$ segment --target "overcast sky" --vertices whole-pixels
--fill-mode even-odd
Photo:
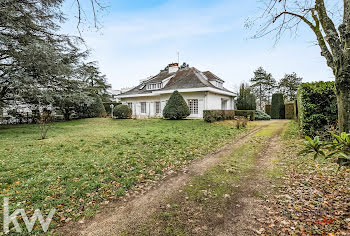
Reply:
[[[253,18],[259,13],[261,5],[258,0],[190,0],[110,0],[106,2],[110,7],[100,16],[102,27],[99,31],[88,30],[84,25],[82,34],[91,52],[90,60],[95,60],[99,62],[101,70],[108,78],[114,89],[119,89],[125,87],[136,86],[140,80],[156,74],[169,63],[177,61],[177,52],[180,52],[180,63],[185,62],[203,71],[209,70],[225,80],[226,87],[231,88],[244,81],[248,82],[253,75],[253,71],[261,65],[278,80],[286,73],[295,72],[306,81],[333,80],[332,74],[326,65],[325,61],[320,55],[320,50],[315,43],[315,37],[307,27],[301,27],[297,36],[287,35],[275,46],[272,36],[259,39],[251,39],[254,32],[243,27],[248,17]],[[76,25],[76,19],[72,19],[63,26],[62,31],[77,34]],[[70,9],[72,15],[76,9],[73,2],[64,7]]]

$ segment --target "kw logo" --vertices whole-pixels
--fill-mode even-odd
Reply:
[[[9,227],[11,222],[12,222],[17,232],[21,234],[22,230],[17,220],[17,216],[20,214],[21,215],[24,222],[29,233],[30,232],[32,231],[36,221],[38,219],[41,225],[44,232],[47,232],[48,229],[56,210],[55,209],[51,209],[48,216],[46,220],[45,221],[43,217],[40,210],[36,209],[33,215],[29,220],[27,215],[26,214],[24,209],[18,209],[10,215],[9,210],[9,198],[4,198],[4,202],[3,206],[4,214],[3,229],[5,234],[6,234],[10,232],[10,228]]]

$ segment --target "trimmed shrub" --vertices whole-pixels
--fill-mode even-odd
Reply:
[[[169,99],[163,111],[163,117],[167,119],[176,120],[184,119],[190,115],[190,110],[186,102],[182,96],[178,91],[174,91],[170,98]]]
[[[317,82],[313,83],[304,83],[299,87],[298,92],[297,98],[298,110],[298,120],[300,125],[301,131],[304,135],[313,136],[325,134],[326,133],[329,138],[328,130],[337,127],[338,112],[337,107],[337,100],[335,92],[335,86],[334,82]]]
[[[233,110],[204,110],[203,113],[203,117],[204,121],[208,122],[212,123],[211,122],[223,120],[234,120],[235,118],[235,111]]]
[[[121,105],[123,104],[119,105],[118,105],[115,107],[113,112],[116,119],[130,119],[132,116],[132,111],[130,107],[126,105]]]
[[[272,95],[271,113],[271,118],[274,119],[284,119],[285,117],[285,107],[284,103],[283,94],[278,93]]]
[[[296,118],[295,113],[296,115],[296,111],[295,107],[296,105],[294,102],[292,103],[285,104],[285,119],[294,119]]]
[[[116,102],[103,102],[103,103],[105,110],[109,116],[111,113],[111,109],[110,105],[113,104],[114,106],[114,108],[122,103]]]
[[[255,120],[270,120],[271,118],[269,115],[264,112],[260,110],[256,110],[255,113]]]
[[[265,113],[269,115],[270,117],[271,113],[271,105],[265,105]]]
[[[255,119],[255,110],[235,110],[235,115],[238,116],[244,116],[242,117],[248,118],[252,121],[256,120]]]

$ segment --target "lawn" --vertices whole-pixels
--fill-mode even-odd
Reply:
[[[138,184],[157,179],[167,170],[179,168],[192,160],[200,157],[231,141],[234,137],[246,129],[237,130],[231,123],[220,123],[210,124],[200,120],[171,121],[158,119],[136,120],[87,119],[53,124],[46,140],[39,140],[40,132],[36,125],[0,126],[0,197],[9,197],[10,201],[11,212],[19,208],[25,208],[29,216],[33,214],[34,209],[40,209],[47,214],[52,207],[57,209],[52,226],[71,220],[74,220],[93,215],[97,210],[99,203],[118,198],[124,195],[127,190]],[[0,226],[3,224],[1,216]],[[3,214],[1,205],[0,214]]]

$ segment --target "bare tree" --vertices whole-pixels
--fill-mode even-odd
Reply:
[[[332,70],[335,77],[336,91],[338,105],[339,127],[341,131],[350,131],[350,0],[336,1],[330,1],[326,4],[324,0],[296,0],[292,1],[282,0],[264,0],[264,10],[259,21],[265,23],[260,25],[259,30],[256,36],[261,37],[273,33],[276,35],[276,41],[280,38],[282,34],[288,31],[296,32],[301,23],[308,26],[314,34],[321,51],[321,55],[326,59],[327,64]]]

